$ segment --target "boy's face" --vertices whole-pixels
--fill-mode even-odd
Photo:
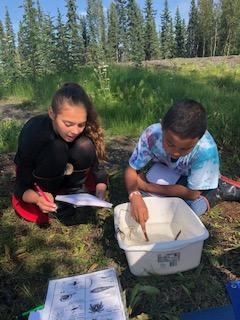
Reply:
[[[172,157],[170,158],[176,159],[180,157],[180,156],[184,156],[189,153],[193,149],[197,142],[198,142],[199,138],[188,138],[184,139],[180,137],[176,134],[170,130],[164,130],[163,133],[163,146],[167,154],[168,154]]]

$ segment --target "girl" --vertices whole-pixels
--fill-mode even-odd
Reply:
[[[18,144],[18,149],[14,161],[17,167],[16,184],[12,201],[15,209],[18,213],[28,219],[18,209],[23,209],[28,211],[33,209],[39,213],[41,219],[46,220],[46,215],[41,214],[53,212],[57,210],[57,206],[54,200],[54,196],[58,193],[72,193],[82,191],[95,192],[96,196],[103,199],[107,188],[107,175],[104,169],[99,167],[99,161],[105,160],[105,149],[103,137],[103,132],[99,124],[98,116],[89,97],[82,87],[75,83],[66,83],[53,95],[51,106],[48,111],[48,114],[36,116],[30,119],[24,126],[20,134]],[[41,195],[34,186],[36,183],[45,193],[45,197]],[[29,220],[38,222],[39,217],[29,217]]]

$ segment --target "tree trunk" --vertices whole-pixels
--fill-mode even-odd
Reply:
[[[202,53],[202,57],[205,57],[205,53],[206,41],[205,36],[203,39],[203,46]]]
[[[215,26],[214,40],[213,51],[213,56],[217,55],[216,54],[217,40],[217,26]]]
[[[227,57],[230,53],[230,43],[231,35],[231,31],[229,28],[227,37],[226,42],[224,48],[224,55],[227,55]]]

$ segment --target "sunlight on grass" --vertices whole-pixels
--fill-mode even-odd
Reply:
[[[200,101],[207,109],[209,121],[209,128],[220,146],[229,146],[236,151],[240,143],[240,121],[238,104],[239,100],[240,67],[232,68],[223,63],[216,65],[210,62],[203,65],[198,65],[191,62],[186,63],[182,59],[173,61],[172,68],[159,69],[147,68],[136,68],[128,66],[110,66],[105,68],[103,81],[92,67],[83,68],[79,74],[65,74],[48,76],[38,80],[34,86],[29,82],[19,83],[5,95],[34,101],[35,108],[45,112],[50,104],[52,94],[59,86],[68,81],[75,81],[81,83],[92,98],[95,105],[101,116],[106,133],[110,135],[116,135],[120,134],[137,136],[146,126],[159,120],[171,104],[184,98],[190,98]]]

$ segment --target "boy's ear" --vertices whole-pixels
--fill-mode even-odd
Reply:
[[[48,109],[48,113],[49,117],[53,120],[55,119],[55,113],[53,111],[51,105]]]

